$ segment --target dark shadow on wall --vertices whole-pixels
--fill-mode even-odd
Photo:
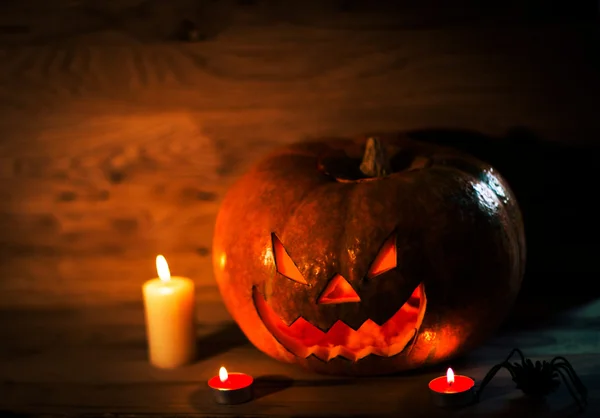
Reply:
[[[476,132],[444,129],[428,129],[410,132],[410,136],[415,139],[452,146],[467,152],[491,164],[506,178],[515,194],[523,214],[527,244],[527,264],[524,282],[512,320],[522,322],[526,319],[542,318],[600,297],[600,289],[597,285],[600,275],[599,251],[600,221],[600,208],[597,195],[600,177],[598,173],[600,152],[597,145],[570,145],[566,142],[560,143],[546,141],[527,129],[517,127],[501,138],[490,137]]]

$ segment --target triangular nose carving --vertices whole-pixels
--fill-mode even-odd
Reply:
[[[318,304],[337,304],[351,302],[360,302],[360,298],[359,296],[347,280],[339,274],[336,274],[330,281],[327,286],[318,299]]]

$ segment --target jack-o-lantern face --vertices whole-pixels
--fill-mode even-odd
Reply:
[[[519,209],[505,181],[492,167],[454,150],[414,141],[405,137],[386,141],[391,157],[391,173],[366,178],[358,171],[365,148],[365,140],[324,141],[291,145],[268,156],[238,181],[225,197],[217,219],[213,245],[214,271],[224,302],[236,322],[255,346],[277,359],[298,364],[323,373],[355,375],[385,374],[443,362],[477,345],[496,329],[509,311],[520,287],[524,264],[524,234]]]
[[[326,362],[337,356],[341,356],[349,360],[357,361],[371,354],[387,357],[399,354],[414,341],[422,321],[426,306],[424,286],[421,282],[411,290],[412,285],[404,293],[406,297],[392,300],[400,304],[389,304],[389,309],[379,310],[379,303],[371,314],[368,309],[369,303],[363,303],[360,294],[364,288],[364,297],[387,300],[392,295],[379,289],[387,288],[385,281],[401,281],[397,268],[396,233],[384,242],[365,275],[353,285],[342,275],[336,272],[332,277],[310,283],[304,277],[276,234],[272,234],[272,249],[276,270],[285,280],[278,280],[277,287],[291,286],[294,291],[306,294],[301,298],[306,304],[297,307],[297,316],[291,320],[284,309],[282,318],[265,300],[256,286],[253,290],[253,299],[257,310],[266,327],[283,346],[296,356],[306,358],[312,355]],[[287,294],[287,289],[282,294]]]

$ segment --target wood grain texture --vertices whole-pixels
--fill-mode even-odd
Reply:
[[[173,416],[180,414],[203,416],[370,416],[445,417],[449,413],[431,406],[426,387],[430,379],[445,372],[445,368],[381,378],[343,379],[312,374],[290,365],[278,363],[254,349],[230,320],[223,306],[216,298],[198,304],[198,321],[199,361],[193,365],[170,371],[153,369],[147,361],[141,304],[125,304],[93,308],[28,310],[8,309],[0,313],[0,410],[16,413],[124,416]],[[458,372],[467,374],[480,381],[490,367],[504,358],[516,345],[534,359],[546,359],[565,353],[589,389],[590,404],[583,417],[596,417],[600,409],[600,344],[597,320],[600,304],[595,302],[539,329],[514,329],[500,334],[483,347],[451,365]],[[501,372],[484,391],[480,404],[458,411],[453,416],[509,417],[534,416],[542,418],[572,416],[577,411],[564,385],[543,404],[523,398],[506,372]],[[222,365],[252,374],[256,379],[256,400],[240,406],[219,406],[212,401],[206,382]]]
[[[426,382],[442,370],[378,379],[344,380],[317,376],[271,360],[251,347],[227,314],[215,286],[210,261],[214,219],[224,193],[245,169],[274,147],[311,137],[439,127],[466,129],[502,140],[515,127],[525,128],[547,143],[591,144],[600,133],[597,121],[600,95],[598,23],[571,2],[506,1],[483,13],[467,1],[449,3],[433,0],[392,10],[372,1],[245,2],[108,0],[4,2],[0,23],[0,417],[39,414],[46,416],[384,416],[445,417],[451,414],[432,408],[427,399]],[[581,154],[568,161],[557,159],[563,170],[533,172],[521,193],[530,209],[527,224],[536,226],[531,253],[541,268],[538,305],[523,304],[520,313],[535,318],[550,305],[543,297],[553,273],[574,285],[575,294],[592,294],[584,288],[597,276],[596,247],[576,244],[598,226],[583,205],[568,213],[553,210],[557,177],[565,179],[561,187],[572,191],[568,201],[579,202],[589,193],[584,175],[568,176],[587,163]],[[164,253],[174,274],[192,277],[197,285],[200,357],[196,365],[169,372],[152,369],[146,360],[141,293],[142,282],[155,275],[154,256]],[[586,417],[600,416],[599,308],[597,304],[542,328],[505,331],[454,368],[478,379],[516,345],[535,358],[566,354],[589,387],[591,402]],[[523,401],[505,373],[495,380],[482,403],[451,416],[519,417],[564,417],[575,411],[564,387],[544,405]],[[256,401],[240,407],[219,407],[211,401],[205,383],[221,364],[259,376]],[[182,17],[193,18],[202,28],[205,41],[196,43],[173,42],[174,32]],[[507,169],[538,153],[524,155],[516,148],[503,155]],[[556,173],[547,189],[538,186],[550,171]],[[569,220],[550,229],[556,219]],[[517,18],[529,9],[528,19]]]
[[[140,282],[153,274],[152,260],[157,253],[164,253],[178,273],[199,278],[201,287],[209,282],[211,234],[218,205],[228,186],[257,159],[281,144],[323,135],[355,135],[364,132],[440,127],[466,129],[502,138],[512,127],[525,127],[548,142],[589,143],[598,135],[597,114],[600,83],[596,77],[597,31],[585,24],[542,24],[529,29],[521,25],[458,26],[388,27],[385,14],[371,15],[368,27],[360,14],[335,15],[330,9],[298,15],[305,21],[293,24],[280,17],[279,24],[233,22],[216,37],[201,43],[137,42],[125,30],[66,35],[20,46],[6,44],[0,48],[0,104],[4,117],[0,119],[0,258],[0,304],[104,303],[137,300]],[[327,28],[327,21],[345,23],[349,28]]]

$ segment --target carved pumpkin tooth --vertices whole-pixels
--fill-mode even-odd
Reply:
[[[381,348],[379,347],[369,347],[368,350],[368,355],[376,355],[381,357],[385,356],[382,353]]]
[[[274,321],[277,325],[273,332],[275,337],[296,356],[306,358],[313,355],[323,361],[329,361],[336,357],[341,356],[351,361],[357,361],[371,354],[383,357],[394,355],[403,350],[406,341],[410,339],[408,329],[417,319],[417,315],[407,313],[405,305],[381,327],[368,318],[356,331],[349,327],[343,322],[339,320],[325,333],[302,317],[299,317],[288,326],[282,322],[259,294],[255,293],[255,302],[266,325],[270,325]],[[425,302],[424,293],[422,297]]]
[[[524,272],[525,252],[524,231],[519,208],[507,183],[491,166],[463,153],[437,145],[417,142],[405,134],[394,138],[305,142],[291,145],[268,156],[238,180],[223,200],[216,221],[213,245],[213,267],[223,300],[232,316],[253,344],[276,359],[299,364],[320,372],[362,375],[387,374],[444,361],[483,341],[501,323],[516,299]],[[343,322],[353,324],[358,318],[365,319],[356,331]],[[407,299],[405,287],[420,280]],[[318,327],[333,323],[326,333]],[[349,361],[331,361],[339,356]]]
[[[343,348],[344,347],[338,346],[337,346],[331,350],[330,353],[329,360],[338,356]]]
[[[346,347],[339,347],[338,355],[343,357],[351,361],[356,361],[358,358],[355,352],[350,349]]]
[[[314,347],[314,349],[313,353],[322,360],[327,362],[338,355],[339,351],[338,347],[317,346],[318,347]]]

